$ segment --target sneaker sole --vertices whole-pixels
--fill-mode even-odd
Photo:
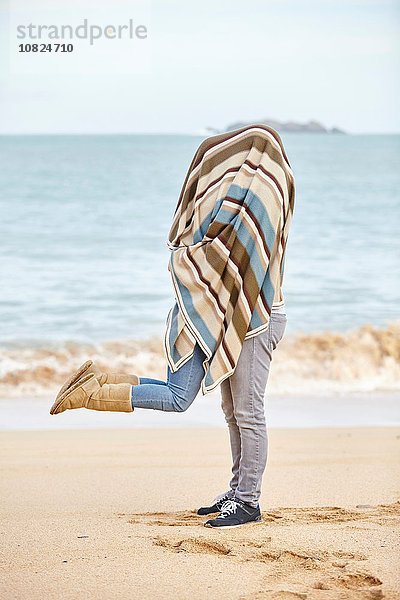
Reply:
[[[261,518],[255,520],[240,524],[227,526],[216,526],[206,523],[203,525],[208,528],[218,529],[222,529],[226,530],[231,528],[242,527],[246,525],[258,524],[262,524],[263,522]]]
[[[216,511],[205,513],[200,513],[196,511],[196,514],[199,516],[207,516],[212,515],[219,514],[220,511]]]

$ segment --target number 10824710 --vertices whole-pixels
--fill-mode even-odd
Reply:
[[[18,49],[19,52],[34,52],[32,53],[50,52],[69,53],[73,51],[73,44],[48,43],[48,44],[43,43],[39,44],[35,43],[33,44],[27,43],[19,44]]]

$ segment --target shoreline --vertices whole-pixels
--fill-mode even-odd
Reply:
[[[214,392],[205,396],[199,395],[185,413],[167,413],[155,410],[135,409],[131,414],[91,411],[83,409],[68,411],[60,415],[50,415],[49,410],[53,400],[53,396],[25,398],[0,398],[0,431],[21,431],[91,429],[147,429],[155,427],[160,429],[177,428],[191,428],[195,429],[204,427],[221,428],[227,427],[220,404],[220,392]],[[387,427],[400,426],[400,410],[399,395],[393,392],[367,393],[350,393],[320,396],[316,395],[304,395],[272,394],[267,391],[265,402],[265,409],[268,429],[288,428],[293,429],[335,427]]]
[[[193,511],[225,489],[230,475],[229,432],[208,428],[165,429],[0,432],[0,451],[2,512],[1,516],[2,546],[1,552],[2,595],[6,600],[31,599],[85,598],[100,600],[111,598],[164,599],[279,600],[391,599],[400,598],[400,574],[398,570],[398,534],[400,526],[399,473],[400,428],[348,428],[339,429],[275,429],[270,431],[270,449],[260,502],[263,522],[221,532],[203,527],[204,519]]]

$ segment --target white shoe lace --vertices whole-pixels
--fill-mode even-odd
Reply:
[[[235,514],[240,503],[236,500],[231,500],[231,499],[224,502],[221,508],[221,512],[219,516],[219,518],[225,518],[231,515],[231,514]]]
[[[229,490],[226,492],[224,492],[214,498],[212,502],[214,504],[220,503],[221,505],[222,506],[225,501],[229,499],[231,499],[233,492]],[[221,502],[222,500],[222,504]]]

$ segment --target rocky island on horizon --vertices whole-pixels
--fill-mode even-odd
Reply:
[[[305,123],[301,123],[294,121],[280,121],[273,119],[260,119],[262,120],[248,121],[241,121],[229,124],[226,128],[219,130],[210,127],[206,129],[211,133],[220,133],[237,129],[253,123],[258,123],[270,126],[278,132],[311,133],[338,134],[345,134],[345,131],[337,127],[327,128],[319,122],[314,120],[311,120]]]

